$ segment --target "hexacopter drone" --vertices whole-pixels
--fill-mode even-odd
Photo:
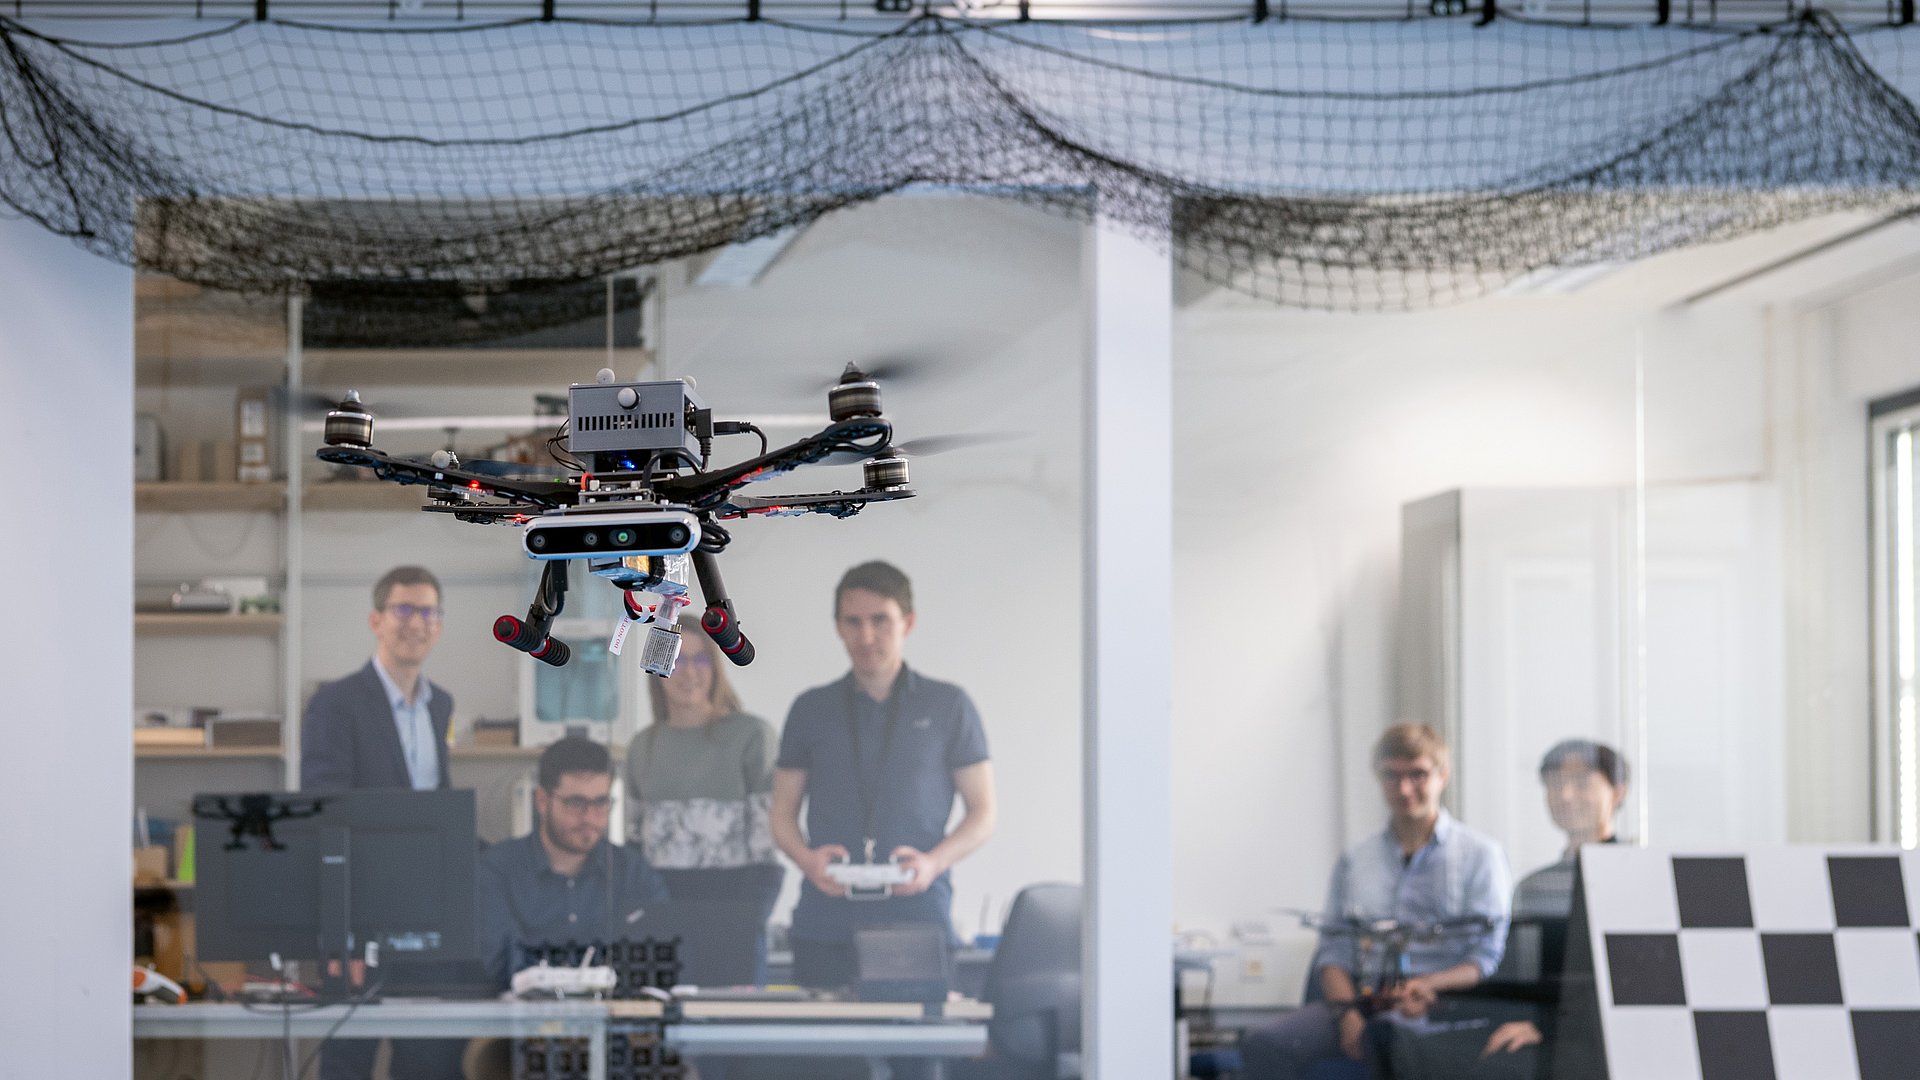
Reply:
[[[566,664],[572,649],[549,634],[565,603],[568,561],[585,561],[588,571],[622,589],[625,615],[608,647],[619,654],[630,626],[646,626],[642,666],[659,677],[671,675],[680,649],[676,614],[691,603],[689,568],[706,600],[700,626],[735,665],[751,663],[755,648],[743,634],[715,560],[732,539],[722,522],[747,517],[821,513],[844,519],[872,503],[911,497],[905,444],[894,445],[892,424],[882,416],[878,383],[851,363],[828,393],[830,423],[817,433],[769,452],[764,434],[751,423],[716,421],[689,379],[620,382],[605,368],[595,383],[570,386],[568,420],[547,443],[560,467],[481,461],[464,463],[446,449],[427,459],[395,457],[372,447],[373,416],[352,391],[326,414],[320,460],[370,469],[382,480],[428,487],[426,510],[448,513],[463,521],[520,525],[525,554],[546,564],[526,618],[501,615],[492,627],[496,639],[553,666]],[[803,465],[864,460],[861,490],[758,498],[737,493],[745,485],[787,473]],[[762,453],[732,466],[708,470],[715,435],[759,434]]]

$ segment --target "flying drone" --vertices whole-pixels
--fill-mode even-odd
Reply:
[[[1408,955],[1411,945],[1478,936],[1487,933],[1498,925],[1493,917],[1477,914],[1426,921],[1361,916],[1333,917],[1317,911],[1284,908],[1280,910],[1299,919],[1302,925],[1327,937],[1353,939],[1358,947],[1360,971],[1354,973],[1359,984],[1356,1005],[1367,1016],[1392,1000],[1393,993],[1408,977]]]
[[[732,540],[723,521],[816,513],[846,519],[872,503],[911,498],[906,444],[894,445],[892,424],[882,416],[879,384],[851,363],[827,393],[830,420],[822,430],[786,446],[768,451],[764,433],[749,422],[715,420],[691,379],[619,382],[611,369],[602,369],[596,382],[569,387],[567,420],[547,443],[559,467],[484,461],[463,462],[448,449],[424,459],[393,456],[373,447],[374,416],[352,390],[325,415],[321,461],[370,469],[380,480],[427,487],[425,509],[468,522],[519,526],[526,555],[546,565],[525,619],[502,614],[492,625],[496,639],[553,667],[566,664],[570,646],[550,636],[553,620],[563,611],[570,561],[584,561],[589,572],[623,591],[624,615],[608,648],[620,654],[630,627],[645,626],[641,662],[647,672],[670,676],[680,651],[677,612],[691,605],[690,579],[696,579],[706,604],[699,624],[733,664],[748,665],[755,655],[724,585],[716,560]],[[809,464],[864,461],[861,489],[763,498],[740,494],[742,488]],[[715,436],[758,434],[762,453],[725,468],[709,468]]]

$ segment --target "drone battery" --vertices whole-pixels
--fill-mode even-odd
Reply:
[[[641,656],[641,665],[648,673],[664,678],[672,675],[681,647],[681,638],[677,632],[655,624],[646,627]]]
[[[657,593],[663,596],[687,595],[690,578],[691,559],[685,555],[669,555],[659,556],[637,555],[620,558],[593,558],[588,561],[588,572],[628,589]]]
[[[651,452],[680,450],[697,462],[702,456],[700,442],[694,430],[693,417],[705,404],[683,379],[644,382],[577,384],[570,387],[567,449],[574,454],[637,452],[637,456],[626,468],[644,468],[643,458]]]

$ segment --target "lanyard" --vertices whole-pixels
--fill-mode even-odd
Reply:
[[[852,750],[856,787],[864,812],[864,859],[867,864],[874,863],[876,842],[875,836],[878,796],[864,761],[858,719],[855,681],[850,675],[846,687],[847,704],[846,715]],[[905,671],[904,665],[888,695],[885,727],[876,768],[884,774],[895,729],[897,725]]]

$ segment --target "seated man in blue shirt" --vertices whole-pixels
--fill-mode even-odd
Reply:
[[[784,728],[774,776],[770,826],[773,840],[806,875],[791,926],[794,981],[808,987],[841,988],[856,981],[854,935],[858,928],[903,923],[934,923],[951,938],[949,870],[990,838],[995,818],[993,777],[982,722],[965,690],[906,668],[902,650],[915,621],[910,581],[897,567],[876,560],[849,569],[836,588],[834,619],[852,668],[841,680],[806,691],[793,703]],[[891,859],[913,875],[886,899],[857,901],[826,870],[836,860],[883,863]],[[964,816],[950,833],[947,829],[957,794]],[[803,801],[807,812],[804,832],[799,818]]]
[[[1388,729],[1376,743],[1371,760],[1390,814],[1387,829],[1344,852],[1333,874],[1323,915],[1329,922],[1352,919],[1429,923],[1479,915],[1489,921],[1486,930],[1410,944],[1405,959],[1406,976],[1373,1005],[1372,1019],[1361,1011],[1361,980],[1374,973],[1363,969],[1358,944],[1352,935],[1324,933],[1314,960],[1320,998],[1241,1039],[1241,1050],[1248,1080],[1290,1080],[1304,1075],[1313,1062],[1339,1054],[1358,1062],[1378,1057],[1379,1036],[1385,1025],[1424,1025],[1439,993],[1474,986],[1496,969],[1504,946],[1511,883],[1505,856],[1495,841],[1456,822],[1439,802],[1449,776],[1450,755],[1443,737],[1426,725],[1400,724]],[[1369,1038],[1369,1024],[1382,1026]]]
[[[1398,1080],[1527,1080],[1550,1075],[1552,1041],[1565,966],[1568,925],[1572,911],[1580,847],[1589,843],[1615,843],[1615,819],[1628,794],[1627,760],[1611,746],[1585,739],[1568,739],[1548,749],[1538,768],[1549,815],[1567,837],[1560,859],[1525,876],[1515,890],[1509,952],[1487,991],[1497,995],[1479,1007],[1487,1022],[1438,1032],[1395,1032],[1391,1042],[1392,1075]],[[1576,1045],[1566,1050],[1577,1059],[1586,1048]]]
[[[493,845],[482,856],[478,865],[476,917],[482,961],[504,990],[522,962],[521,947],[619,941],[647,907],[668,901],[665,885],[637,847],[614,845],[607,841],[614,775],[611,755],[603,745],[570,735],[547,747],[539,759],[535,830],[529,835]]]

